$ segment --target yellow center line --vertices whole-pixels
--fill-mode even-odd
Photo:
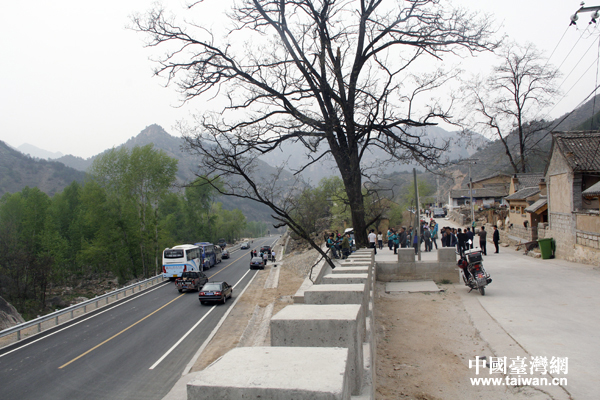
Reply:
[[[177,297],[143,318],[116,334],[99,344],[82,354],[68,362],[59,367],[60,370],[65,367],[88,354],[106,343],[133,327],[151,316],[186,294],[185,292]]]

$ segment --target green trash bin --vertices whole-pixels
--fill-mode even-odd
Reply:
[[[552,258],[553,254],[553,239],[551,238],[546,238],[544,239],[538,239],[538,243],[540,248],[541,254],[542,259],[548,259]]]

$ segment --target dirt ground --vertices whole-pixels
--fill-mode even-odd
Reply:
[[[377,340],[376,399],[405,399],[428,400],[455,399],[484,399],[488,400],[515,399],[549,399],[547,395],[530,387],[492,386],[473,386],[469,378],[477,376],[474,369],[469,369],[469,359],[474,360],[476,356],[495,356],[487,344],[481,338],[473,325],[456,290],[468,290],[459,286],[437,284],[446,291],[437,293],[385,293],[385,283],[378,282],[376,288],[375,317]],[[487,377],[481,371],[479,377]]]

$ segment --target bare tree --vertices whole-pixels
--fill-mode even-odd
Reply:
[[[134,28],[149,35],[149,46],[163,46],[167,52],[160,61],[156,73],[176,82],[186,102],[202,95],[225,97],[229,103],[218,114],[204,113],[195,126],[184,129],[189,148],[201,155],[202,173],[228,183],[237,182],[232,175],[242,179],[243,185],[233,183],[224,193],[256,199],[272,207],[276,218],[294,230],[299,227],[291,220],[272,177],[259,184],[254,174],[257,157],[281,147],[287,141],[301,141],[306,150],[306,163],[297,173],[329,156],[334,159],[343,180],[358,245],[365,245],[367,241],[363,184],[365,166],[360,164],[368,148],[382,148],[394,161],[407,162],[415,160],[424,165],[438,163],[446,144],[432,143],[411,127],[425,127],[450,118],[450,108],[422,96],[438,89],[458,73],[434,69],[427,73],[420,73],[449,54],[470,53],[495,49],[498,44],[493,39],[490,19],[459,9],[444,8],[439,0],[294,0],[241,0],[228,15],[234,25],[224,43],[218,43],[212,33],[198,25],[177,23],[161,9],[152,10],[144,17],[133,17]],[[200,8],[203,4],[198,0],[189,10]]]
[[[536,153],[537,133],[546,131],[550,126],[550,122],[535,119],[544,108],[551,104],[552,97],[558,93],[554,83],[558,75],[557,70],[545,63],[541,55],[532,44],[522,46],[512,43],[504,48],[501,54],[502,62],[494,68],[490,76],[485,79],[477,77],[466,86],[469,102],[467,109],[476,111],[471,117],[471,129],[476,131],[483,129],[490,136],[498,138],[503,145],[511,166],[515,173],[528,171],[528,157]]]

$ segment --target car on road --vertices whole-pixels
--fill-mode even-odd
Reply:
[[[176,279],[175,284],[177,288],[180,293],[186,290],[194,290],[198,291],[209,281],[208,277],[202,272],[190,271],[186,271],[188,272],[183,272],[181,277]]]
[[[227,243],[225,238],[220,238],[222,239],[219,239],[217,244],[223,249],[227,246]]]
[[[228,250],[224,248],[221,255],[222,259],[229,259],[230,257],[229,251]]]
[[[232,297],[233,288],[226,282],[207,282],[202,288],[199,293],[199,300],[201,304],[205,304],[211,302],[217,302],[225,304],[228,298]]]
[[[433,217],[436,218],[444,218],[446,215],[446,213],[443,208],[434,208],[433,211]]]
[[[243,242],[240,247],[242,249],[248,249],[249,247],[249,243],[247,242]]]
[[[264,261],[262,257],[253,257],[251,260],[250,265],[250,269],[264,269],[265,267]]]

